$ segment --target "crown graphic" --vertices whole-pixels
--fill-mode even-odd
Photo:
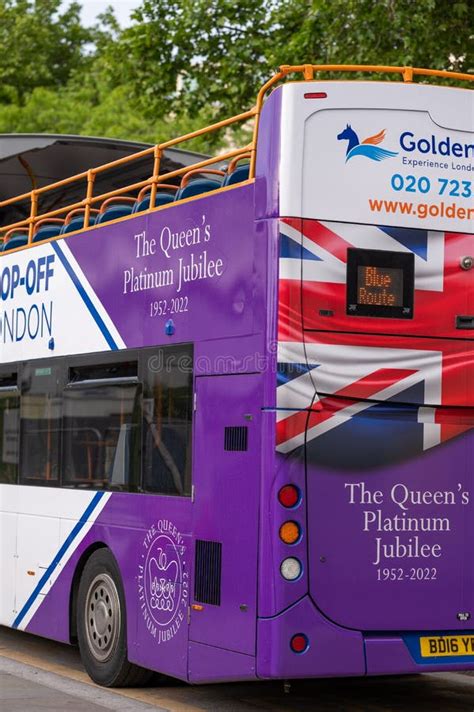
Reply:
[[[168,561],[168,557],[160,546],[157,550],[157,556],[149,559],[148,572],[150,589],[150,603],[151,607],[158,610],[171,611],[173,607],[177,587],[178,573],[178,562],[174,559]]]

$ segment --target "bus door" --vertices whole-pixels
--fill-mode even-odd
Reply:
[[[261,376],[257,374],[197,377],[194,450],[194,527],[195,547],[194,588],[191,594],[190,641],[255,656],[257,573],[258,505],[260,486],[260,410],[262,401]]]

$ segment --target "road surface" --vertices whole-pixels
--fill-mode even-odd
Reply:
[[[293,682],[287,694],[280,682],[235,683],[194,687],[178,682],[161,687],[153,685],[140,689],[106,690],[95,685],[83,670],[77,649],[0,627],[0,712],[102,712],[107,709],[117,712],[141,712],[147,710],[163,712],[253,712],[260,710],[285,712],[474,712],[474,674],[442,673],[402,677],[331,679]]]

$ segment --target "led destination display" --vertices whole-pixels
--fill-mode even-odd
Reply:
[[[403,270],[400,269],[373,266],[358,266],[357,293],[357,300],[358,304],[385,306],[403,306]]]
[[[413,318],[414,280],[414,254],[377,250],[349,249],[347,263],[347,314],[355,316],[366,316],[390,318]]]

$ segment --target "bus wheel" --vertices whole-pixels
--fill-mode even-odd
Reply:
[[[138,686],[145,684],[154,673],[129,662],[127,658],[126,631],[126,615],[124,594],[119,570],[114,558],[108,549],[102,548],[92,554],[85,566],[79,584],[77,606],[77,628],[78,640],[82,661],[90,677],[98,684],[109,687]]]

